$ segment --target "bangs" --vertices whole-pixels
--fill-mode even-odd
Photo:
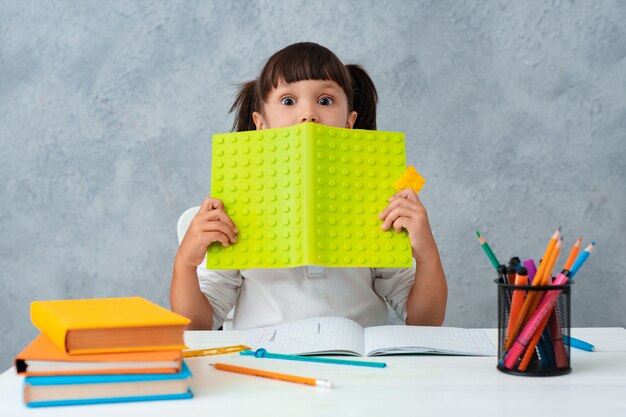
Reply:
[[[352,94],[350,74],[335,54],[323,46],[314,43],[306,42],[291,45],[279,51],[271,57],[265,66],[259,78],[258,90],[261,100],[265,101],[270,91],[278,86],[280,82],[290,83],[308,80],[328,80],[336,82],[343,90],[348,98],[350,109],[352,109]]]

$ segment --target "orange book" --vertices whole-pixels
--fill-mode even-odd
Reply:
[[[180,350],[185,348],[183,337],[183,333],[190,320],[140,297],[129,297],[127,298],[112,298],[42,301],[32,301],[30,311],[32,323],[58,347],[63,351],[70,354],[82,354],[166,350]]]
[[[182,350],[98,354],[82,355],[70,355],[59,349],[45,334],[40,334],[25,348],[15,357],[15,367],[18,374],[30,376],[74,375],[95,374],[125,374],[158,373],[175,373],[181,371],[182,359]]]

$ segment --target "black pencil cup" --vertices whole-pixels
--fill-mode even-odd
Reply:
[[[563,375],[571,372],[570,361],[570,346],[569,342],[571,313],[570,306],[571,282],[561,285],[533,286],[517,286],[496,280],[498,291],[498,362],[497,369],[505,373],[523,376],[552,376]],[[536,326],[536,331],[529,332]],[[528,308],[524,311],[525,303]],[[545,301],[545,308],[541,307]]]

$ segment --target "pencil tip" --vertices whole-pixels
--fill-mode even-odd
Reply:
[[[478,236],[480,239],[481,236],[479,232],[480,231],[476,231],[477,238]]]

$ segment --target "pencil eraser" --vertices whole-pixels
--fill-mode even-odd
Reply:
[[[327,388],[332,388],[333,386],[332,382],[327,380],[323,380],[317,379],[316,382],[316,386]]]

